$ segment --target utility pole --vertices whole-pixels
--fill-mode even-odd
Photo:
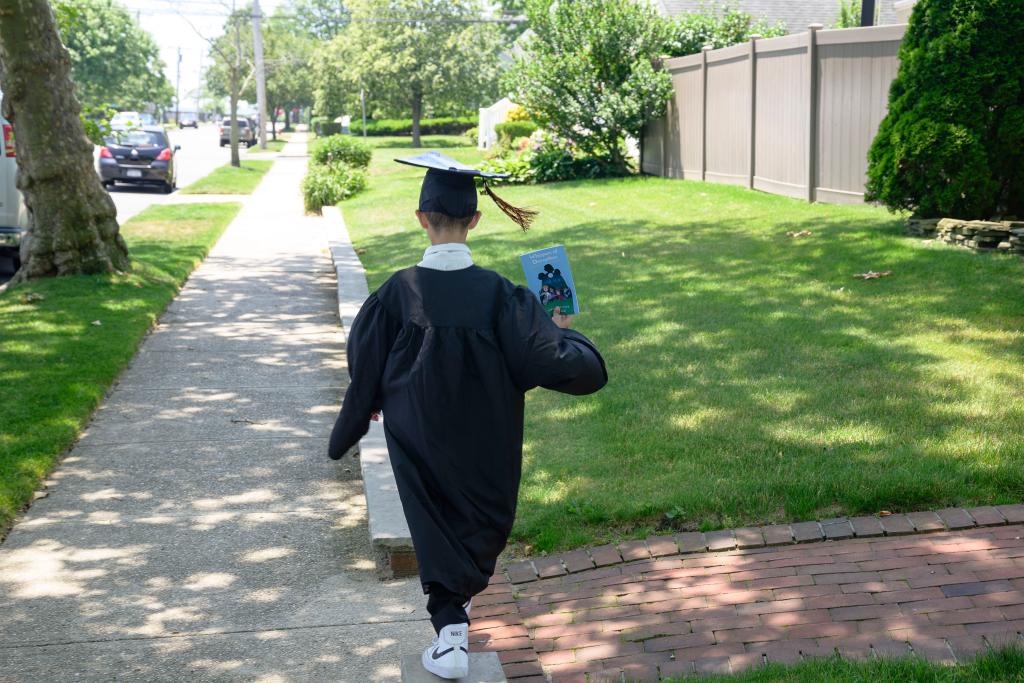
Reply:
[[[258,0],[254,0],[252,8],[253,39],[257,93],[257,103],[259,119],[259,144],[261,149],[267,149],[266,123],[268,119],[267,110],[263,45],[261,27],[261,12]]]
[[[204,54],[200,49],[197,83],[195,102],[196,117],[197,127],[200,120],[200,100],[202,91],[203,79],[202,63]]]
[[[180,125],[180,83],[181,73],[182,51],[181,47],[178,47],[177,62],[176,90],[175,97],[175,124]]]
[[[365,91],[362,87],[360,90],[360,97],[362,116],[362,130],[364,141],[367,137],[366,124],[366,118],[365,95]]]

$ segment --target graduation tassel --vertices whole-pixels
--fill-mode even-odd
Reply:
[[[529,227],[534,219],[538,215],[537,211],[521,208],[512,205],[499,197],[494,193],[485,181],[483,184],[483,193],[489,196],[503,213],[520,226],[524,232],[528,231]]]

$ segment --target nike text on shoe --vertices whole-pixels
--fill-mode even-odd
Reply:
[[[444,627],[435,639],[432,645],[425,650],[422,656],[423,666],[430,672],[442,678],[449,679],[455,679],[462,678],[468,675],[468,624],[456,624]]]

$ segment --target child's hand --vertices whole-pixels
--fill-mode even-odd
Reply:
[[[555,307],[553,312],[552,319],[555,324],[562,329],[569,329],[575,316],[573,315],[562,315],[560,307]]]

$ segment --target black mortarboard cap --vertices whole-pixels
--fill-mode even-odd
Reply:
[[[429,151],[413,157],[395,159],[396,162],[427,169],[421,188],[418,210],[426,212],[438,212],[457,218],[464,218],[473,215],[477,209],[477,196],[474,178],[479,177],[483,180],[483,193],[489,195],[499,208],[525,231],[536,216],[536,212],[512,206],[495,195],[487,184],[487,179],[504,178],[509,174],[486,172],[461,163],[436,151]]]

